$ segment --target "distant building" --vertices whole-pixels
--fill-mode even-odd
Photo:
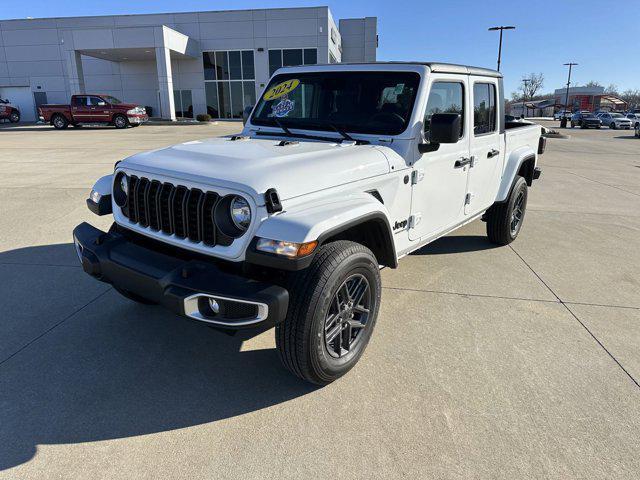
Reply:
[[[373,17],[341,19],[336,24],[328,6],[316,7],[81,17],[0,20],[0,98],[7,98],[21,109],[23,121],[36,120],[36,106],[46,103],[68,103],[70,95],[78,93],[99,93],[111,95],[125,101],[151,107],[154,116],[170,119],[208,113],[215,118],[241,118],[244,107],[253,104],[274,71],[283,66],[352,62],[371,62],[376,60],[377,40],[377,19]]]
[[[591,87],[584,86],[580,87],[570,87],[568,94],[568,106],[567,110],[576,111],[588,111],[593,112],[602,110],[613,111],[618,110],[622,111],[626,110],[628,106],[625,101],[614,95],[605,93],[604,87],[598,86]],[[567,93],[567,88],[555,89],[554,95],[556,104],[560,105],[564,107]]]

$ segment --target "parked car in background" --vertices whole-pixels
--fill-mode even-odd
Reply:
[[[632,129],[632,124],[631,120],[619,113],[602,112],[598,116],[604,126],[608,126],[613,129],[621,128],[628,129]]]
[[[8,119],[12,123],[16,123],[20,121],[20,112],[18,108],[10,103],[9,100],[0,98],[0,119]]]
[[[568,119],[570,119],[572,115],[573,114],[569,111],[564,110],[562,111],[558,111],[554,113],[554,120],[560,120],[564,117]]]
[[[136,126],[149,120],[144,106],[134,104],[124,103],[114,97],[107,95],[83,94],[72,96],[70,105],[54,104],[43,105],[38,109],[40,120],[51,124],[57,129],[65,129],[70,124],[77,127],[87,124],[107,124],[112,125],[119,129]]]
[[[632,126],[632,128],[637,128],[640,124],[640,113],[629,113],[625,116],[630,120],[631,120]]]
[[[572,115],[571,120],[571,128],[578,126],[582,128],[601,128],[602,123],[600,119],[593,114],[589,112],[584,113],[580,112]]]
[[[635,129],[635,136],[636,138],[640,138],[640,124],[636,124]]]

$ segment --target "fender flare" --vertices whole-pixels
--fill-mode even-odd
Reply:
[[[290,208],[285,207],[283,211],[264,220],[258,228],[246,254],[246,260],[251,263],[287,270],[299,270],[309,266],[318,248],[310,255],[297,259],[291,259],[256,251],[255,247],[258,238],[266,238],[301,243],[316,241],[321,245],[338,236],[347,234],[353,229],[365,224],[376,227],[382,236],[380,244],[383,250],[381,264],[395,268],[397,264],[397,256],[387,208],[369,193],[362,192],[348,195],[341,198],[327,198],[322,200],[306,202]]]
[[[496,202],[501,202],[505,201],[509,194],[516,176],[520,168],[525,161],[534,160],[534,167],[537,160],[535,151],[530,146],[524,146],[512,151],[507,160],[496,198]]]

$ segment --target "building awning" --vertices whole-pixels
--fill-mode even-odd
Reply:
[[[546,99],[548,100],[543,100],[532,102],[526,103],[525,101],[525,106],[526,108],[535,109],[542,109],[552,107],[559,107],[563,106],[557,103],[556,103],[554,99]]]
[[[600,95],[601,102],[603,101],[607,103],[611,103],[615,105],[625,105],[628,103],[616,96],[612,95]]]

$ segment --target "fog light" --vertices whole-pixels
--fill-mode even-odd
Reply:
[[[209,307],[214,314],[218,314],[220,311],[220,306],[218,302],[213,298],[209,298],[208,303],[209,303]]]

